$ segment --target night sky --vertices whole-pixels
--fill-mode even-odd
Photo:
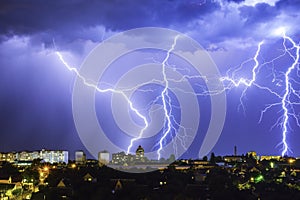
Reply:
[[[148,27],[159,27],[172,29],[185,34],[194,39],[206,49],[216,64],[222,75],[226,76],[226,72],[230,69],[236,69],[245,61],[254,56],[260,41],[264,40],[258,59],[260,63],[269,62],[260,68],[260,72],[257,78],[257,84],[270,88],[282,96],[284,92],[284,73],[292,63],[290,55],[285,55],[271,62],[275,58],[283,54],[283,40],[277,30],[285,29],[286,35],[292,38],[296,43],[300,43],[300,1],[294,0],[269,1],[243,0],[214,1],[206,0],[181,1],[177,0],[161,0],[147,1],[131,0],[123,1],[119,0],[87,1],[80,0],[64,1],[37,1],[31,0],[25,1],[3,0],[0,4],[0,136],[0,152],[47,149],[62,149],[69,150],[72,159],[75,150],[86,150],[79,137],[73,120],[72,107],[72,93],[74,82],[76,78],[75,74],[67,70],[54,52],[60,51],[68,63],[78,68],[92,49],[102,41],[120,32],[135,28]],[[269,104],[281,102],[278,98],[266,91],[253,86],[249,88],[243,99],[244,109],[240,106],[240,98],[245,87],[242,86],[226,91],[227,111],[225,124],[221,136],[212,151],[218,155],[233,154],[233,149],[236,144],[240,154],[253,150],[262,155],[281,155],[282,147],[280,143],[282,138],[282,130],[280,124],[283,112],[280,105],[276,105],[267,111],[259,124],[261,112]],[[295,156],[300,156],[300,130],[294,118],[290,117],[287,140],[290,148],[288,155]],[[236,76],[249,78],[254,64],[253,60],[244,65]],[[290,75],[295,89],[300,91],[299,78],[296,71]],[[196,141],[193,148],[186,153],[185,157],[197,158],[198,152],[193,151],[198,145]],[[288,107],[299,117],[300,111],[299,106]],[[299,104],[299,99],[294,96],[291,100]],[[291,43],[287,43],[287,47],[291,47]]]

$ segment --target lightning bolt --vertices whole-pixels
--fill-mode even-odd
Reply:
[[[252,78],[250,80],[242,78],[235,80],[229,77],[229,76],[222,77],[221,76],[220,81],[224,82],[225,81],[229,81],[233,86],[237,87],[241,85],[245,85],[246,87],[250,87],[255,82],[256,78],[256,76],[259,65],[258,59],[257,59],[261,50],[261,47],[264,42],[265,41],[261,41],[258,45],[258,47],[254,57],[253,58],[255,64],[252,70]],[[239,68],[234,71],[234,74],[243,67],[244,62]]]
[[[171,47],[167,52],[166,56],[163,61],[162,64],[162,71],[164,83],[164,88],[161,94],[162,101],[163,103],[163,107],[165,119],[166,129],[165,129],[162,137],[160,138],[159,143],[159,148],[157,151],[158,159],[162,158],[161,157],[161,151],[163,147],[163,142],[172,129],[171,115],[172,111],[172,106],[171,99],[168,92],[169,88],[169,79],[168,81],[166,70],[167,62],[169,59],[171,53],[174,49],[176,45],[179,35],[177,35],[176,37],[175,35],[174,41]]]
[[[292,99],[293,95],[299,99],[300,97],[300,92],[293,87],[293,84],[300,84],[299,82],[291,77],[291,73],[298,68],[297,75],[299,78],[299,56],[300,46],[284,33],[282,34],[283,42],[282,44],[284,49],[281,55],[268,62],[260,64],[258,59],[261,53],[261,48],[265,41],[260,42],[253,58],[247,60],[243,63],[229,75],[230,70],[226,74],[226,76],[220,78],[219,81],[224,84],[224,90],[220,91],[205,91],[205,88],[198,84],[202,88],[203,92],[195,94],[204,96],[217,94],[236,87],[244,87],[244,88],[240,97],[240,104],[245,111],[243,100],[249,87],[254,87],[266,91],[275,96],[280,101],[267,105],[261,112],[259,123],[262,120],[264,113],[273,107],[280,106],[283,113],[273,126],[278,125],[281,127],[282,131],[282,156],[286,155],[290,149],[287,140],[287,135],[290,129],[289,123],[291,118],[296,119],[296,124],[300,127],[299,119],[300,117],[295,111],[294,106],[300,105],[300,103]],[[180,79],[177,80],[168,78],[167,73],[168,61],[172,52],[175,49],[179,35],[176,35],[170,48],[166,53],[166,55],[161,63],[162,69],[163,80],[157,80],[153,79],[152,81],[164,85],[163,89],[158,97],[148,105],[153,104],[161,98],[164,117],[164,124],[162,136],[157,144],[158,147],[157,154],[158,159],[160,159],[163,146],[168,135],[172,134],[172,130],[176,130],[175,125],[184,130],[184,134],[187,135],[185,127],[180,126],[172,115],[172,111],[173,107],[171,98],[169,94],[170,86],[170,81],[177,82],[186,81],[187,79],[200,78],[209,81],[207,77],[185,75]],[[144,133],[149,126],[149,123],[146,117],[142,115],[140,111],[134,107],[133,103],[125,93],[126,90],[136,89],[138,86],[134,88],[117,90],[113,88],[102,89],[81,75],[77,68],[70,66],[64,59],[60,52],[56,51],[55,53],[66,68],[70,71],[74,72],[79,79],[87,86],[92,88],[101,93],[106,93],[108,92],[121,94],[127,102],[130,108],[144,123],[137,137],[131,139],[130,143],[127,149],[127,155],[131,152],[134,142],[142,138]],[[269,64],[273,64],[272,73],[274,78],[273,82],[277,81],[279,86],[279,80],[276,75],[277,72],[274,67],[274,62],[285,55],[288,55],[292,58],[293,62],[282,75],[283,76],[284,90],[283,94],[281,94],[269,87],[261,85],[257,82],[257,77],[259,74],[261,68]],[[237,75],[239,71],[243,69],[248,62],[255,62],[251,70],[251,78],[238,78]],[[185,147],[184,142],[184,136],[179,136],[182,146]],[[293,47],[288,47],[286,43],[290,43]],[[172,70],[180,70],[176,68]],[[175,146],[174,149],[176,151]]]
[[[245,87],[240,98],[241,105],[244,109],[243,100],[244,95],[245,96],[246,92],[249,87],[254,86],[260,89],[265,90],[279,99],[279,102],[274,103],[267,106],[261,111],[261,115],[259,121],[261,121],[264,113],[274,106],[280,106],[283,112],[282,116],[278,119],[272,128],[278,124],[282,129],[282,140],[280,144],[282,145],[282,150],[281,155],[285,157],[290,149],[287,139],[287,135],[289,131],[290,123],[290,117],[294,118],[297,124],[300,128],[299,117],[295,111],[294,106],[300,105],[300,103],[291,100],[291,95],[297,96],[298,100],[300,96],[300,92],[293,88],[293,83],[300,84],[291,77],[291,73],[296,70],[299,65],[299,55],[300,47],[292,38],[287,36],[283,30],[282,36],[283,40],[282,44],[284,49],[281,55],[268,62],[266,62],[260,65],[258,59],[261,51],[261,47],[264,43],[262,40],[258,45],[258,47],[254,57],[242,63],[239,68],[233,71],[232,76],[225,76],[220,78],[220,82],[227,83],[225,89],[226,90],[232,89],[234,87],[238,87],[243,86]],[[287,69],[283,74],[284,90],[283,95],[278,93],[271,88],[257,84],[256,79],[260,68],[265,65],[273,63],[278,59],[286,55],[288,55],[292,58],[293,62]],[[252,60],[256,63],[255,64],[252,69],[252,75],[251,79],[241,78],[236,78],[235,76],[238,71],[242,69],[243,65]],[[273,82],[277,81],[276,80],[276,71],[273,64],[272,72],[274,77]],[[286,43],[289,42],[293,47],[288,48]],[[299,68],[296,75],[299,77],[299,72]],[[276,85],[280,87],[280,84]]]
[[[229,90],[235,87],[244,86],[240,99],[240,103],[239,108],[240,106],[244,109],[242,110],[245,111],[245,107],[243,102],[243,98],[245,97],[247,90],[247,89],[253,85],[261,89],[267,90],[273,94],[278,95],[268,88],[261,86],[255,83],[257,77],[257,73],[259,73],[259,64],[258,57],[260,53],[261,49],[261,47],[264,43],[264,41],[260,41],[262,42],[259,42],[258,47],[254,56],[254,57],[248,60],[247,60],[240,65],[240,67],[233,71],[232,76],[233,77],[228,76],[222,77],[221,76],[220,81],[224,83],[228,82],[225,87],[224,90]],[[235,77],[237,72],[241,70],[245,64],[251,61],[253,60],[255,64],[252,69],[251,71],[252,75],[251,79],[242,78],[236,79]]]
[[[134,107],[133,103],[124,92],[125,91],[119,90],[117,90],[113,88],[103,89],[100,88],[95,84],[90,81],[89,81],[82,75],[80,73],[77,69],[76,67],[73,67],[68,64],[65,60],[60,52],[56,51],[55,52],[59,59],[68,70],[75,73],[76,75],[85,85],[94,89],[98,92],[103,93],[109,93],[107,92],[120,94],[124,97],[128,104],[130,108],[139,118],[143,120],[144,125],[142,129],[140,131],[137,137],[131,139],[130,144],[127,149],[127,154],[129,154],[134,142],[142,138],[143,134],[149,125],[149,124],[145,116],[144,116]]]
[[[163,148],[164,142],[166,138],[171,132],[172,129],[176,130],[175,129],[172,123],[173,122],[179,127],[184,129],[184,133],[186,130],[180,124],[176,122],[175,118],[172,115],[172,102],[168,92],[169,88],[169,81],[167,75],[167,63],[169,59],[171,53],[174,49],[176,45],[179,35],[176,35],[174,39],[173,43],[170,49],[168,50],[166,55],[161,64],[162,66],[162,70],[163,80],[161,81],[153,79],[151,82],[156,82],[160,83],[164,85],[164,87],[160,95],[153,101],[149,103],[151,104],[161,98],[164,115],[164,126],[163,135],[160,139],[158,143],[159,147],[157,151],[157,155],[159,160],[161,157],[161,152]],[[113,88],[102,89],[95,84],[88,80],[78,71],[76,67],[70,66],[65,60],[60,52],[55,51],[55,53],[66,68],[70,71],[74,72],[77,77],[87,86],[92,88],[101,93],[107,93],[107,92],[120,94],[125,98],[131,109],[139,118],[143,120],[144,124],[143,128],[142,128],[137,137],[130,140],[130,143],[127,149],[127,154],[129,154],[133,146],[134,142],[142,138],[144,133],[149,126],[149,122],[147,121],[146,117],[141,114],[134,106],[133,103],[124,92],[125,91],[133,89],[134,88],[128,89],[117,90]],[[182,145],[185,146],[183,141],[181,141]],[[180,135],[178,138],[181,139]],[[139,86],[134,87],[138,88]]]
[[[286,155],[289,148],[287,141],[287,137],[289,121],[289,117],[290,113],[288,107],[288,106],[293,103],[290,101],[290,97],[291,93],[297,92],[293,89],[290,77],[291,72],[296,69],[296,68],[299,63],[299,54],[300,46],[295,43],[290,37],[286,36],[285,32],[284,32],[283,36],[284,42],[283,40],[283,45],[286,52],[292,57],[294,61],[290,67],[289,67],[284,75],[285,77],[285,92],[282,99],[282,108],[284,112],[282,126],[283,126],[282,141],[283,147],[282,156]],[[291,48],[296,49],[296,56],[292,55],[286,46],[286,42],[287,40],[291,43],[293,47]],[[295,117],[294,118],[298,119],[295,115],[295,113],[291,113],[291,115]],[[299,97],[298,93],[297,96]]]

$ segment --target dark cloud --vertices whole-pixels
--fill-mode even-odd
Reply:
[[[246,1],[244,0],[226,0],[229,2],[240,3]]]
[[[265,3],[258,3],[260,4],[256,4],[254,7],[250,6],[244,6],[240,8],[241,17],[244,19],[246,19],[246,24],[260,23],[272,20],[273,19],[278,15],[280,14],[279,10],[275,7]]]
[[[234,38],[254,37],[258,33],[253,34],[257,29],[257,24],[270,24],[275,23],[278,16],[282,14],[293,15],[297,15],[297,8],[299,8],[299,1],[285,0],[279,1],[273,6],[266,3],[259,3],[254,6],[248,6],[244,5],[245,1],[241,0],[229,0],[224,4],[220,4],[216,1],[195,0],[191,1],[169,0],[158,0],[148,1],[130,0],[126,1],[116,0],[92,1],[87,2],[82,0],[65,1],[43,1],[29,0],[27,1],[5,0],[0,2],[0,42],[10,38],[14,35],[26,35],[30,36],[33,44],[38,44],[43,43],[45,47],[52,47],[54,38],[58,46],[65,48],[69,44],[89,40],[96,42],[101,41],[103,32],[117,32],[134,28],[149,26],[163,27],[175,29],[182,32],[191,32],[196,31],[202,33],[200,39],[204,44],[212,42],[215,43]],[[81,47],[79,43],[70,47],[75,51],[80,51]],[[233,7],[227,6],[231,4],[237,4]],[[255,38],[256,41],[262,38]]]
[[[73,124],[70,90],[70,77],[63,74],[63,70],[59,71],[52,60],[40,54],[40,49],[29,46],[26,39],[16,37],[8,42],[3,42],[0,46],[0,64],[1,68],[0,79],[0,89],[1,93],[0,104],[0,114],[1,145],[0,151],[32,150],[45,148],[56,149],[61,149],[70,148],[70,146],[80,146],[81,144]]]
[[[201,1],[184,2],[178,0],[170,1],[143,1],[135,0],[123,1],[119,0],[91,1],[88,2],[79,0],[75,1],[38,1],[30,0],[25,2],[5,0],[1,2],[0,17],[1,35],[30,35],[38,33],[43,33],[42,37],[47,43],[54,37],[60,36],[65,40],[71,41],[85,36],[81,34],[85,29],[99,25],[103,26],[107,29],[115,31],[124,30],[145,26],[158,26],[183,25],[193,19],[198,18],[219,8],[219,3],[209,1],[205,3]]]
[[[300,1],[298,0],[281,0],[276,3],[276,7],[280,8],[281,9],[289,9],[297,11],[299,11],[300,5]]]

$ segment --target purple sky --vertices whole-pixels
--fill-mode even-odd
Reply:
[[[196,40],[208,51],[224,77],[230,68],[237,68],[246,60],[254,56],[259,42],[265,40],[258,60],[262,63],[270,61],[283,53],[282,39],[278,30],[284,29],[295,42],[300,43],[300,2],[296,0],[267,0],[258,2],[254,0],[221,1],[197,0],[190,1],[168,0],[143,1],[135,0],[122,1],[118,0],[91,1],[87,2],[82,0],[64,1],[19,1],[5,0],[0,2],[0,138],[0,151],[36,150],[41,148],[70,150],[72,159],[74,150],[85,149],[79,138],[74,124],[72,112],[72,92],[75,75],[66,69],[55,54],[56,49],[61,52],[70,65],[79,67],[84,59],[93,48],[102,41],[117,33],[131,29],[147,26],[169,28],[184,33]],[[273,126],[283,113],[280,106],[275,106],[267,112],[259,124],[261,111],[270,103],[276,103],[280,101],[265,90],[260,90],[256,87],[249,88],[244,99],[245,110],[239,109],[240,97],[244,87],[239,87],[226,92],[227,98],[227,116],[222,134],[213,150],[218,155],[232,154],[234,145],[238,146],[238,153],[245,153],[251,150],[255,150],[261,155],[281,155],[281,147],[282,131],[280,126]],[[257,80],[258,84],[268,87],[280,94],[284,95],[283,74],[292,63],[291,57],[287,56],[262,66]],[[300,156],[300,128],[296,126],[296,121],[291,117],[287,140],[290,148],[289,155],[294,156]],[[238,77],[245,75],[249,77],[249,69],[254,63],[250,62],[239,72]],[[294,80],[294,88],[300,90],[299,78],[295,72],[291,76]],[[196,157],[199,152],[193,152],[197,143],[185,156]],[[293,106],[294,112],[299,115],[299,106]],[[272,72],[278,75],[272,83]],[[293,97],[293,102],[299,102],[299,98]]]

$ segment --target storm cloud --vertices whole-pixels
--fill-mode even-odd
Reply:
[[[14,1],[6,0],[1,2],[0,15],[0,33],[2,40],[6,40],[15,35],[36,37],[37,42],[42,42],[48,45],[52,43],[54,37],[58,42],[70,43],[76,40],[91,40],[95,42],[101,41],[101,33],[97,27],[101,27],[106,32],[117,32],[139,27],[154,26],[172,28],[185,32],[191,32],[195,31],[203,33],[202,40],[205,42],[217,42],[227,39],[246,37],[255,35],[259,38],[259,34],[252,34],[261,30],[252,28],[255,26],[270,26],[279,22],[283,18],[288,23],[289,21],[294,24],[299,21],[299,15],[296,11],[300,8],[299,2],[282,0],[277,2],[274,6],[267,3],[258,3],[253,6],[245,3],[248,1],[214,1],[196,0],[192,1],[168,0],[145,1],[133,0],[124,1],[118,0],[91,1],[87,2],[82,0],[66,1],[38,1],[32,0],[26,1]],[[292,27],[293,31],[297,27]]]
[[[264,52],[274,53],[277,44],[282,44],[276,32],[277,29],[283,27],[291,37],[298,41],[300,37],[300,0],[229,0],[225,1],[217,0],[192,0],[188,1],[174,0],[104,0],[100,1],[70,0],[57,0],[49,1],[29,0],[25,1],[11,0],[1,0],[0,5],[0,121],[0,131],[1,137],[0,151],[48,148],[65,148],[69,150],[85,149],[78,136],[73,122],[72,109],[72,89],[75,76],[64,68],[62,64],[54,53],[55,49],[61,52],[72,66],[79,67],[86,55],[100,42],[114,34],[131,29],[150,26],[168,28],[184,33],[193,38],[208,50],[221,71],[225,73],[229,66],[238,66],[245,60],[250,58],[255,53],[258,43],[263,40],[268,44],[268,40],[272,40],[272,46],[268,49],[263,45]],[[266,134],[261,141],[257,141],[258,134],[270,128],[270,123],[265,126],[257,127],[257,113],[250,112],[251,119],[244,118],[242,113],[237,114],[236,109],[239,98],[230,97],[228,115],[233,115],[231,119],[235,122],[234,127],[227,125],[220,140],[222,145],[215,150],[221,152],[230,152],[232,146],[243,140],[242,135],[254,143],[265,141],[270,138]],[[262,144],[261,151],[267,153],[278,152],[274,148],[279,139],[275,137],[271,139],[268,149]],[[247,151],[252,146],[249,141],[242,150]],[[253,134],[251,128],[247,130],[242,125],[254,127]],[[252,101],[250,105],[257,106],[257,101]],[[296,149],[296,153],[300,154],[300,149]],[[233,133],[241,133],[238,137]]]

